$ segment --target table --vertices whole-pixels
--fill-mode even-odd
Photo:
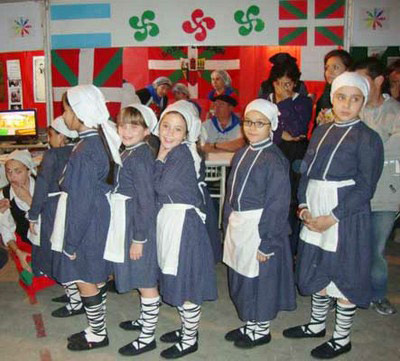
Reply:
[[[213,153],[206,153],[205,161],[206,169],[206,181],[219,181],[219,193],[215,194],[211,194],[211,198],[219,198],[219,210],[218,214],[220,228],[222,224],[222,219],[223,207],[226,190],[226,168],[230,166],[234,153],[226,152],[217,152]]]

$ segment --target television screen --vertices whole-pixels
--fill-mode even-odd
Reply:
[[[19,141],[26,139],[32,139],[37,138],[37,129],[36,110],[32,109],[26,109],[24,110],[14,110],[0,111],[0,140]]]

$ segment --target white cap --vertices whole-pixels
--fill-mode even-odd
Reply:
[[[70,130],[65,124],[64,120],[62,116],[59,116],[52,121],[51,126],[51,127],[59,133],[64,135],[69,138],[73,139],[78,137],[79,136],[78,132],[74,130]]]
[[[367,103],[370,87],[367,79],[361,75],[355,72],[344,72],[335,78],[332,83],[330,95],[331,102],[333,102],[334,93],[340,88],[344,86],[350,86],[358,88],[364,96],[364,100],[363,107]]]
[[[7,161],[10,160],[15,160],[20,162],[26,166],[31,172],[34,175],[36,175],[36,165],[33,160],[29,151],[27,150],[16,150],[7,155]]]
[[[68,101],[72,109],[80,121],[81,120],[84,124],[84,125],[90,128],[96,128],[99,124],[102,128],[114,161],[118,164],[123,165],[119,153],[119,148],[121,144],[121,140],[116,131],[108,122],[109,114],[103,93],[95,86],[91,84],[86,85],[80,85],[67,89],[67,95]]]
[[[277,129],[278,125],[278,119],[279,111],[277,106],[273,103],[267,100],[263,99],[255,99],[248,104],[245,110],[245,114],[251,111],[257,111],[259,112],[268,118],[271,123],[271,130],[275,131]]]
[[[143,117],[144,121],[151,133],[152,133],[157,125],[158,120],[154,112],[150,107],[140,104],[133,103],[135,104],[131,104],[127,105],[127,107],[131,107],[136,109],[140,112]]]

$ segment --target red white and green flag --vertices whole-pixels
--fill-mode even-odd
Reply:
[[[279,0],[279,20],[290,20],[303,19],[307,19],[307,0]]]
[[[54,116],[62,114],[62,108],[61,99],[64,92],[70,87],[80,84],[93,84],[100,88],[104,95],[107,101],[107,106],[111,116],[115,117],[120,109],[123,77],[122,76],[122,64],[123,48],[98,48],[96,49],[82,49],[52,50],[52,79],[54,106]]]
[[[150,79],[154,79],[160,76],[166,76],[170,78],[173,83],[180,82],[188,86],[191,98],[207,98],[207,93],[210,89],[211,73],[214,70],[226,70],[232,78],[232,85],[237,85],[239,81],[240,59],[240,47],[208,47],[184,46],[182,47],[154,47],[149,49],[149,55],[148,66]]]
[[[331,19],[344,18],[345,12],[345,0],[315,0],[315,19]]]
[[[315,45],[343,45],[344,33],[344,26],[319,26],[315,27]]]
[[[303,27],[299,26],[300,27],[283,27],[279,28],[279,45],[307,45],[307,27]]]

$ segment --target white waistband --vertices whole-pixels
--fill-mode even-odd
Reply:
[[[355,181],[352,179],[345,180],[341,181],[332,181],[320,180],[310,179],[309,181],[309,185],[314,185],[319,187],[332,188],[336,189],[339,188],[348,186],[355,185]]]

